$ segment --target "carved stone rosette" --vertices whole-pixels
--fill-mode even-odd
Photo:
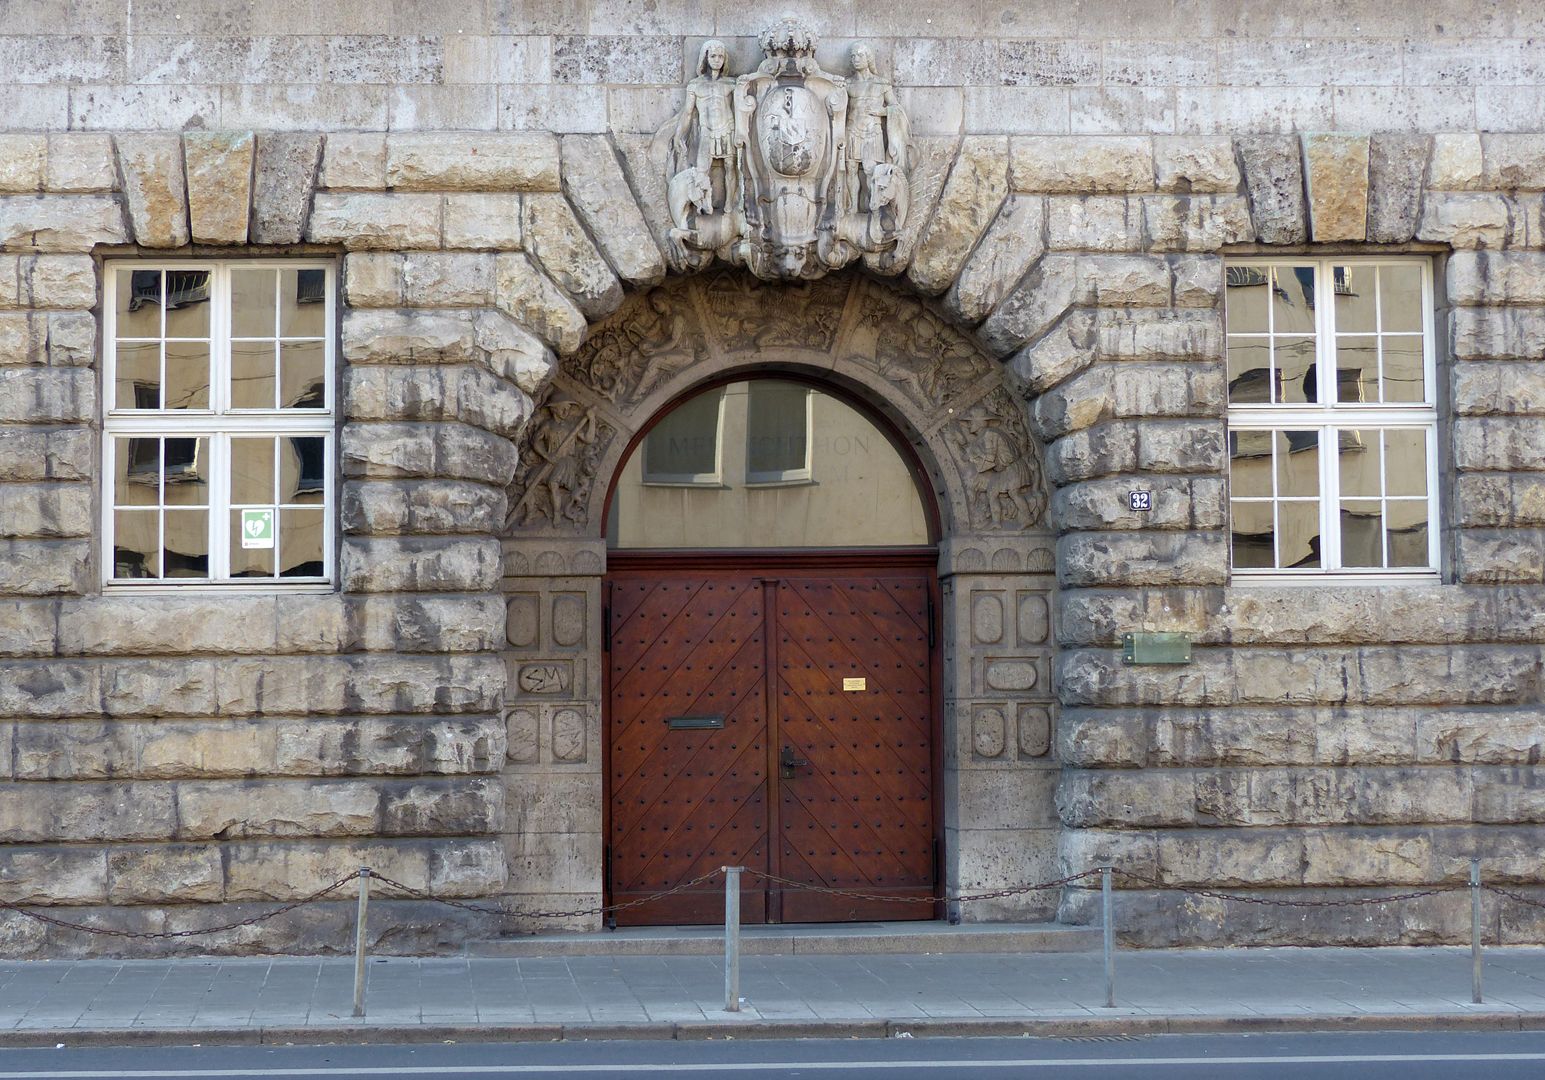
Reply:
[[[672,241],[682,262],[700,269],[715,254],[765,280],[814,279],[862,255],[894,248],[905,225],[910,201],[909,124],[892,85],[875,71],[871,48],[859,43],[851,51],[852,75],[842,76],[823,71],[815,57],[816,36],[791,20],[784,20],[760,35],[765,58],[755,71],[731,77],[726,47],[716,39],[704,43],[672,135],[667,184]]]

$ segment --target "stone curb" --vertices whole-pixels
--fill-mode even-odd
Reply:
[[[940,1037],[1073,1037],[1166,1034],[1210,1034],[1339,1031],[1545,1031],[1545,1012],[1444,1013],[1212,1016],[1198,1014],[1023,1018],[929,1018],[907,1019],[696,1021],[642,1023],[512,1024],[441,1024],[343,1023],[306,1026],[265,1026],[234,1028],[115,1028],[11,1030],[0,1033],[0,1048],[202,1045],[257,1045],[375,1043],[411,1044],[449,1042],[536,1042],[604,1040],[703,1041],[723,1038],[774,1039]]]

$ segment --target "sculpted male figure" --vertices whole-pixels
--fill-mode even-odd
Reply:
[[[853,46],[850,54],[853,74],[846,82],[848,94],[848,110],[845,144],[849,211],[871,211],[877,208],[873,192],[875,167],[886,164],[894,166],[905,175],[908,167],[908,138],[907,119],[891,84],[875,71],[872,48],[861,42]]]
[[[687,83],[685,103],[678,119],[672,143],[673,153],[672,176],[694,166],[706,174],[712,185],[712,204],[717,209],[726,209],[739,190],[734,148],[735,118],[733,100],[736,82],[727,70],[728,52],[722,41],[712,39],[703,43],[694,78]],[[696,140],[691,139],[695,125]]]

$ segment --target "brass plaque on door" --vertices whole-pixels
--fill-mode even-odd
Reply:
[[[842,689],[847,692],[856,691],[863,691],[867,689],[867,680],[863,677],[856,678],[844,678]]]

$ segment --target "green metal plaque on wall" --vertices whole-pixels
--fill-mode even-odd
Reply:
[[[1187,664],[1191,662],[1191,642],[1188,634],[1172,632],[1127,633],[1123,637],[1123,659],[1126,664]]]

